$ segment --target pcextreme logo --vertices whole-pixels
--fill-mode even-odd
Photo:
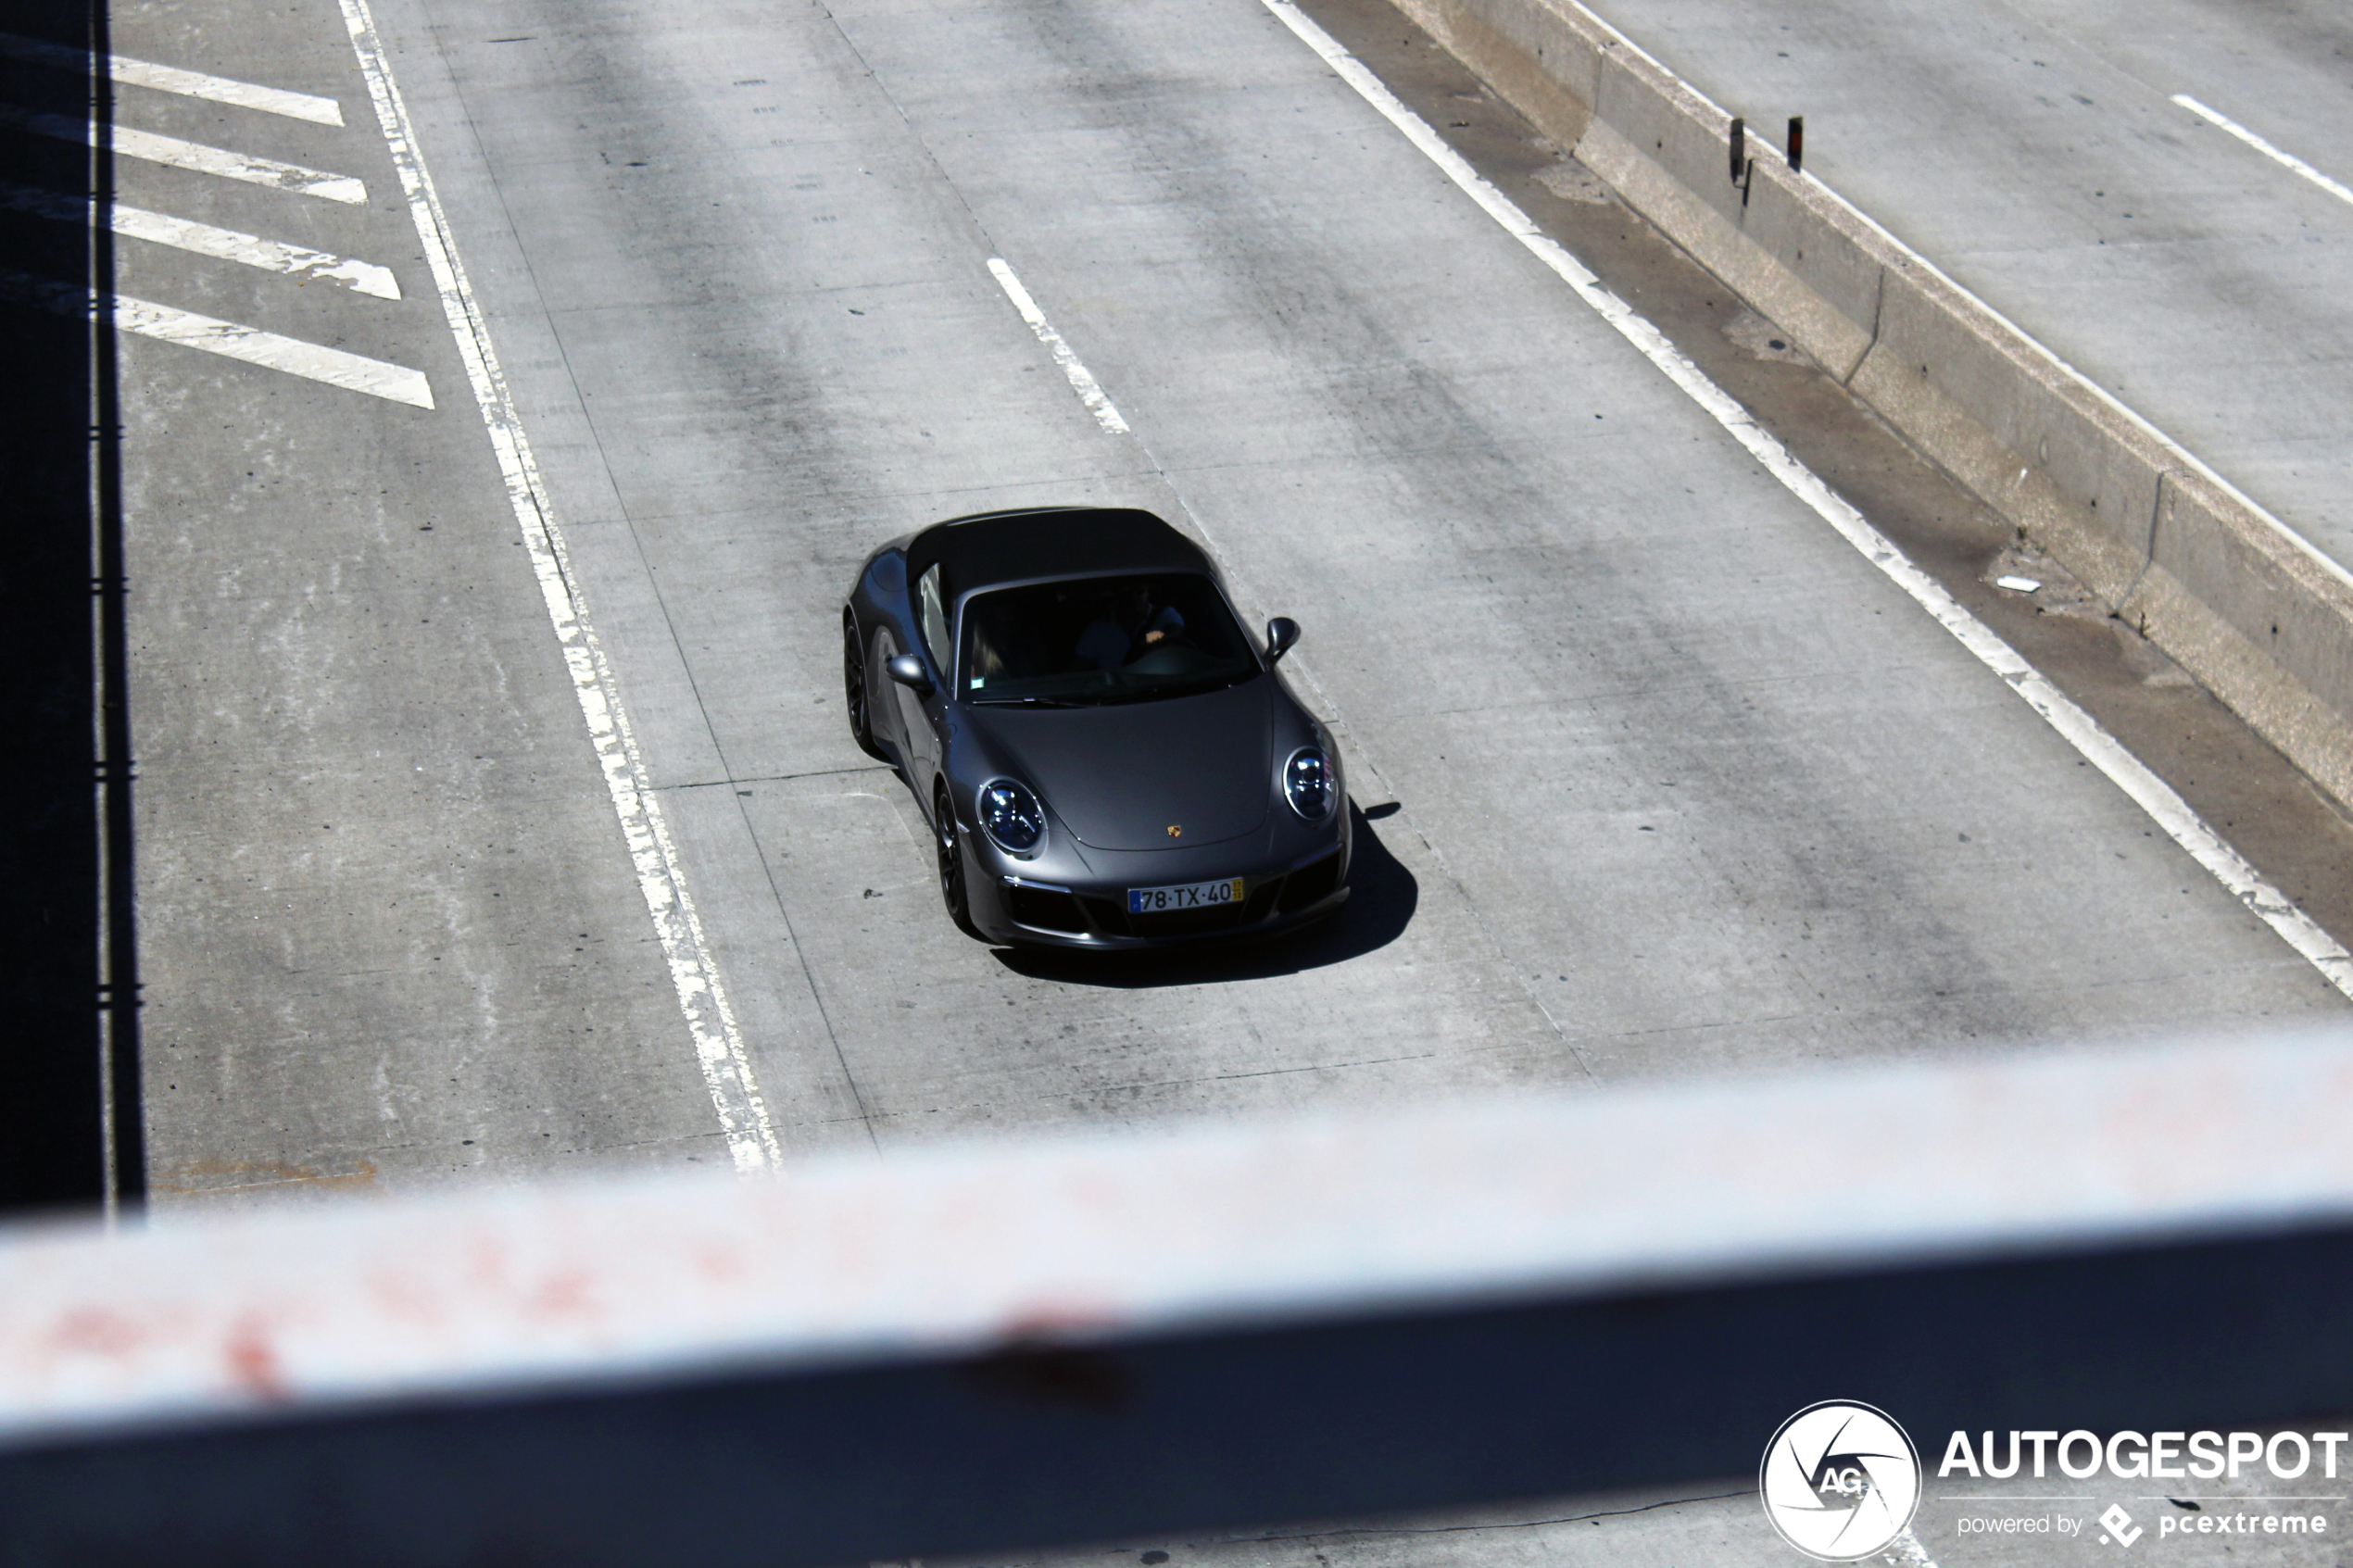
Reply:
[[[1908,1528],[1920,1499],[1922,1466],[1910,1438],[1893,1418],[1867,1403],[1833,1400],[1808,1406],[1785,1421],[1767,1447],[1759,1473],[1759,1496],[1772,1526],[1793,1549],[1821,1562],[1852,1562],[1880,1552]]]

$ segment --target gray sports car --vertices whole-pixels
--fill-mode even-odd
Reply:
[[[933,827],[942,897],[957,925],[984,941],[1118,950],[1280,931],[1331,914],[1346,899],[1351,842],[1340,756],[1330,738],[1289,691],[1277,667],[1300,633],[1289,619],[1270,621],[1263,648],[1242,630],[1215,569],[1198,546],[1155,515],[1135,509],[1042,508],[951,519],[880,547],[863,563],[842,616],[849,727],[862,748],[897,767]]]

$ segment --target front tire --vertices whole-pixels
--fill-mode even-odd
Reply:
[[[964,859],[961,847],[961,836],[951,801],[944,782],[936,786],[934,800],[934,822],[939,884],[949,915],[962,932],[977,939],[985,939],[970,917]]]
[[[878,759],[888,759],[874,740],[862,646],[854,616],[846,612],[844,619],[844,680],[849,722],[852,738],[864,753]]]

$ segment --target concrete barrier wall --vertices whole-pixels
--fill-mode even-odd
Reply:
[[[1957,480],[2043,547],[2342,802],[2353,805],[2353,574],[2320,555],[2278,521],[1814,178],[1791,172],[1778,151],[1752,133],[1753,172],[1745,192],[1730,178],[1729,115],[1574,0],[1394,0],[1403,10]]]

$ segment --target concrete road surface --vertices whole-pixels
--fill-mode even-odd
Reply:
[[[1595,1084],[2336,1010],[2343,1000],[2017,699],[1448,182],[1262,7],[414,8],[395,0],[379,22],[679,851],[779,1140],[786,1149],[1528,1082]],[[292,1170],[393,1187],[454,1168],[680,1148],[709,1133],[695,1081],[504,495],[334,14],[292,15],[282,57],[223,56],[192,16],[139,42],[149,54],[341,93],[356,129],[267,143],[376,186],[319,248],[411,263],[396,307],[311,287],[293,306],[435,381],[430,412],[141,343],[156,392],[134,567],[168,577],[147,627],[151,1096],[158,1185],[199,1190]],[[1066,500],[1154,506],[1201,535],[1228,566],[1248,615],[1294,614],[1308,629],[1292,677],[1345,738],[1372,841],[1347,921],[1259,956],[1106,970],[988,952],[943,922],[907,792],[850,746],[839,709],[837,614],[851,567],[878,540],[958,510]],[[1000,289],[988,260],[1005,260],[1134,429],[1108,434]],[[247,321],[276,298],[221,298],[208,270],[158,248],[125,282]],[[223,449],[247,454],[217,508],[159,464],[220,469]]]

